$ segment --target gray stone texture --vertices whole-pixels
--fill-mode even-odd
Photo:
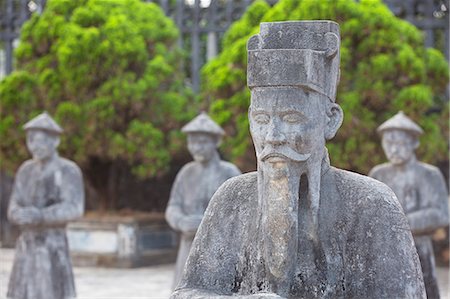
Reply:
[[[382,145],[389,162],[374,167],[370,172],[370,176],[386,184],[393,190],[399,200],[406,215],[412,232],[422,268],[426,290],[427,298],[439,298],[439,292],[436,275],[433,249],[432,244],[432,235],[435,230],[449,225],[448,194],[443,177],[438,168],[428,164],[417,161],[414,151],[419,145],[418,138],[423,132],[421,128],[403,113],[400,112],[380,126],[377,131],[382,135]]]
[[[27,135],[27,146],[34,159],[23,162],[16,174],[8,211],[8,218],[10,222],[20,227],[20,235],[16,242],[16,252],[13,267],[10,278],[7,297],[14,299],[63,299],[75,297],[75,289],[69,252],[65,229],[66,223],[82,216],[84,209],[84,189],[81,171],[75,163],[58,156],[56,149],[59,144],[59,136],[63,131],[46,112],[29,121],[24,127]]]
[[[223,182],[232,177],[240,174],[239,168],[228,162],[221,161],[217,149],[224,131],[211,119],[204,113],[202,113],[181,129],[188,134],[188,148],[194,160],[183,167],[179,172],[172,187],[170,199],[166,211],[166,218],[170,226],[176,231],[181,233],[181,239],[177,259],[173,287],[176,287],[179,281],[185,265],[194,237],[202,219],[205,211],[213,194]]]
[[[181,282],[171,298],[300,298],[424,298],[425,292],[419,261],[407,220],[395,195],[387,186],[371,178],[335,168],[330,166],[325,141],[334,137],[343,120],[343,110],[334,102],[339,78],[339,25],[330,21],[296,21],[292,22],[262,23],[260,33],[248,41],[248,85],[251,91],[249,114],[250,130],[257,155],[257,171],[233,178],[224,183],[213,196],[193,244]]]

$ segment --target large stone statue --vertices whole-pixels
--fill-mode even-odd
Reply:
[[[393,192],[385,185],[371,178],[335,168],[330,166],[325,141],[334,137],[343,119],[343,111],[335,102],[336,89],[339,78],[339,53],[340,37],[338,24],[330,21],[287,22],[261,23],[260,33],[249,39],[247,81],[251,94],[249,113],[250,129],[257,155],[257,171],[233,178],[224,183],[214,195],[193,244],[181,283],[171,298],[296,298],[423,298],[425,294],[420,265],[406,218]]]
[[[16,244],[16,249],[13,267],[9,283],[7,297],[13,299],[66,299],[75,297],[75,289],[71,263],[65,229],[66,223],[82,216],[84,209],[84,189],[81,171],[75,163],[58,156],[56,149],[59,144],[62,130],[58,125],[47,113],[43,113],[25,124],[26,136],[26,143],[33,159],[25,162],[21,165],[16,175],[8,212],[8,219],[20,227],[21,232]]]
[[[178,174],[172,187],[170,198],[166,212],[166,218],[170,226],[175,230],[181,233],[181,239],[180,246],[177,258],[173,288],[175,288],[179,281],[185,265],[196,231],[202,220],[205,211],[213,194],[223,182],[232,177],[240,174],[239,168],[228,162],[221,161],[217,149],[224,132],[207,114],[202,113],[182,128],[182,132],[187,133],[187,137],[188,149],[194,160],[183,167]]]
[[[439,291],[436,278],[434,256],[431,237],[436,229],[449,225],[448,194],[443,177],[439,170],[434,166],[417,161],[414,151],[419,145],[418,137],[423,133],[422,129],[401,111],[393,117],[382,124],[377,130],[382,136],[382,146],[389,162],[374,167],[368,175],[386,184],[393,190],[400,202],[407,217],[412,232],[422,268],[426,291],[428,298],[439,298]]]

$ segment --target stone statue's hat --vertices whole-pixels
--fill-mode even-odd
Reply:
[[[335,101],[337,85],[339,80],[340,48],[340,40],[339,25],[332,21],[296,21],[260,23],[260,33],[251,37],[247,42],[248,57],[247,80],[248,88],[270,86],[299,86],[314,90],[326,96],[333,102]]]
[[[215,135],[222,136],[225,134],[224,130],[216,123],[204,112],[202,112],[196,117],[187,124],[180,130],[185,133],[207,133]]]
[[[43,112],[37,116],[26,123],[23,127],[25,130],[34,129],[38,129],[48,131],[53,133],[60,134],[64,131],[63,130],[51,117],[47,112]]]
[[[382,135],[385,131],[394,129],[406,131],[416,136],[422,135],[423,131],[419,125],[418,125],[408,117],[405,115],[403,111],[399,111],[396,115],[386,121],[377,128],[377,132]]]

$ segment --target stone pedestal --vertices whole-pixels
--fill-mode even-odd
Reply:
[[[127,268],[144,266],[174,262],[176,258],[177,236],[166,223],[163,214],[140,214],[142,215],[124,216],[109,215],[103,216],[99,216],[89,215],[78,221],[68,224],[67,233],[72,260],[75,266],[97,266]]]

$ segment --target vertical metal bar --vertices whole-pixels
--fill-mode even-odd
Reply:
[[[425,47],[433,47],[435,43],[435,39],[434,28],[433,24],[434,18],[433,13],[435,8],[434,5],[433,0],[427,0],[424,8],[425,24],[426,28],[424,28],[425,34]]]
[[[429,48],[434,46],[435,43],[434,32],[433,28],[428,29],[424,30],[425,34],[425,47]]]
[[[408,0],[404,2],[405,14],[405,19],[408,21],[412,23],[414,23],[415,17],[414,4],[413,0]]]
[[[19,27],[19,29],[22,25],[28,18],[29,11],[28,6],[28,0],[21,0],[19,6],[19,15],[17,27]]]
[[[180,32],[180,35],[178,40],[178,44],[180,48],[183,48],[183,39],[184,31],[183,22],[184,4],[182,0],[177,0],[176,4],[175,21],[178,28]]]
[[[166,16],[170,15],[169,14],[169,5],[168,0],[160,0],[160,3],[161,7],[163,10]]]
[[[231,24],[233,22],[232,17],[233,5],[234,1],[227,1],[226,10],[226,23],[227,23],[226,27],[228,28]]]
[[[5,44],[5,74],[7,75],[11,73],[12,71],[12,63],[13,57],[12,53],[13,51],[12,40],[10,39],[11,40],[7,40]]]
[[[6,3],[6,15],[5,46],[5,74],[7,75],[11,73],[12,72],[13,56],[13,21],[14,21],[13,14],[13,5],[12,0],[7,0]]]
[[[208,33],[207,40],[207,61],[211,60],[212,59],[217,56],[218,52],[217,41],[217,33],[213,31],[209,31]]]
[[[42,13],[46,5],[46,0],[39,0],[38,3],[38,8],[36,12],[39,14],[43,14]]]
[[[194,6],[193,23],[192,37],[191,60],[191,67],[192,85],[194,92],[198,92],[200,85],[199,79],[200,57],[200,52],[201,54],[200,47],[199,26],[200,4],[200,0],[195,0]]]
[[[444,35],[445,51],[445,55],[447,59],[448,62],[450,58],[450,48],[449,50],[450,38],[449,36],[450,34],[448,26],[445,30],[444,28]],[[448,25],[448,22],[447,23]]]
[[[216,27],[217,4],[217,0],[212,0],[208,9],[208,23],[207,30],[208,28],[207,45],[207,62],[216,56],[217,56],[218,52],[218,45],[217,32],[215,31]]]

